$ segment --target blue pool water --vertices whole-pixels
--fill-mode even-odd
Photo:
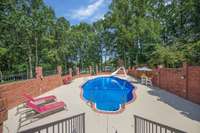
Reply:
[[[88,81],[82,86],[83,92],[83,96],[85,100],[90,101],[93,103],[95,103],[96,107],[98,110],[107,111],[117,111],[119,110],[121,105],[126,103],[132,100],[133,99],[133,95],[132,90],[133,92],[134,87],[131,83],[125,80],[115,77],[111,76],[113,77],[99,77]]]

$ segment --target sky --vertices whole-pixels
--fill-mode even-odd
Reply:
[[[108,10],[108,7],[112,0],[44,0],[45,4],[53,8],[57,17],[64,17],[68,20],[69,20],[72,25],[78,24],[81,22],[91,23],[104,18],[104,13],[105,15]]]

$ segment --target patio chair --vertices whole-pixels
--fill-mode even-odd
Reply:
[[[38,105],[31,101],[29,103],[28,101],[26,105],[27,107],[28,108],[35,112],[35,113],[37,113],[32,116],[28,118],[34,118],[46,115],[57,112],[58,111],[60,111],[66,109],[66,104],[63,102],[62,101],[58,102],[50,103],[42,106],[38,106]]]
[[[142,75],[141,78],[141,84],[143,84],[147,86],[153,86],[152,82],[152,78],[150,78],[144,75]]]
[[[34,98],[30,95],[26,93],[24,93],[23,92],[22,97],[26,99],[26,102],[31,101],[35,102],[36,103],[42,103],[50,101],[55,101],[56,99],[56,97],[54,95],[46,96],[38,98]]]
[[[145,84],[146,85],[148,78],[147,76],[141,76],[141,84]]]
[[[20,128],[29,124],[38,120],[40,120],[40,118],[47,116],[51,114],[56,113],[59,111],[66,110],[67,112],[67,108],[65,103],[61,101],[59,102],[50,103],[45,105],[41,106],[36,105],[34,102],[30,101],[26,103],[27,108],[29,108],[29,110],[20,114],[19,119],[18,132]]]
[[[17,111],[16,115],[19,114],[19,110],[26,108],[27,106],[26,107],[27,102],[31,102],[30,101],[34,102],[34,104],[41,105],[39,106],[53,102],[57,101],[56,100],[56,97],[53,95],[42,97],[38,98],[34,98],[30,95],[26,93],[23,93],[22,96],[25,100],[22,104],[17,106]],[[25,109],[22,113],[25,111],[28,111],[26,110]]]
[[[152,87],[153,86],[152,82],[152,78],[147,78],[146,83],[147,86],[151,86]]]

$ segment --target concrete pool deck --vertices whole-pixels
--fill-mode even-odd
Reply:
[[[185,131],[189,133],[200,133],[200,105],[195,104],[163,90],[156,88],[150,88],[140,84],[134,84],[137,88],[136,92],[137,97],[134,102],[126,105],[125,109],[122,113],[118,114],[105,114],[94,112],[80,97],[80,86],[89,79],[94,77],[84,77],[73,80],[71,84],[61,86],[55,89],[44,94],[43,96],[48,95],[55,95],[58,100],[64,101],[67,105],[68,111],[62,111],[40,119],[25,126],[20,128],[20,130],[24,130],[41,125],[65,118],[84,112],[86,116],[86,133],[113,133],[117,130],[118,133],[134,133],[134,122],[133,115],[138,115],[151,120]],[[3,133],[11,133],[16,133],[19,125],[19,115],[16,116],[16,107],[8,111],[8,120],[4,122],[4,129]],[[130,77],[129,79],[135,80]]]

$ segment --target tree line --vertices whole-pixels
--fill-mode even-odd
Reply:
[[[91,24],[83,23],[76,25],[71,25],[69,21],[63,17],[57,18],[52,8],[44,4],[43,0],[1,0],[0,5],[0,71],[12,73],[23,71],[28,71],[31,77],[34,70],[35,66],[41,66],[45,69],[54,69],[57,65],[61,65],[65,69],[76,66],[83,68],[97,64],[101,67],[108,65],[116,66],[119,59],[123,60],[125,67],[137,65],[147,64],[153,67],[157,65],[162,64],[167,67],[179,67],[184,62],[194,65],[200,65],[200,0],[113,0],[109,7],[109,11],[105,14],[104,19],[99,20]]]

